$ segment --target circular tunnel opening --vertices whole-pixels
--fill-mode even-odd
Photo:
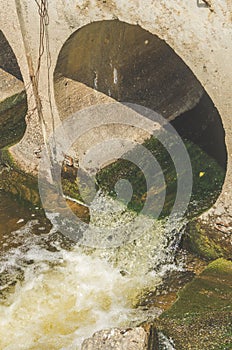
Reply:
[[[54,74],[55,97],[61,120],[65,119],[72,113],[92,105],[110,102],[112,99],[121,102],[128,102],[146,107],[160,114],[172,124],[183,139],[187,141],[187,146],[193,167],[194,187],[197,193],[194,199],[205,196],[200,212],[205,210],[215,202],[221,190],[225,175],[227,156],[225,142],[225,134],[220,116],[211,99],[191,70],[166,42],[137,25],[133,25],[116,20],[110,20],[91,23],[73,33],[64,44],[60,52]]]
[[[25,117],[27,112],[27,101],[25,89],[20,69],[15,55],[10,45],[2,31],[0,29],[0,101],[0,126],[1,130],[0,145],[0,149],[7,146],[17,143],[24,135],[26,127]]]

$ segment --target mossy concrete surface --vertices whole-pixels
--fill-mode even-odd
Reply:
[[[221,257],[228,258],[232,258],[232,248],[231,233],[218,230],[217,226],[212,227],[208,225],[205,225],[197,219],[190,222],[187,227],[182,243],[183,247],[189,251],[194,253],[202,258],[209,260],[213,260]]]
[[[177,300],[170,309],[162,314],[158,322],[158,329],[166,335],[174,340],[176,349],[181,350],[189,349],[194,350],[212,349],[217,350],[228,349],[232,349],[232,262],[221,258],[210,263],[202,273],[184,287],[180,293]]]
[[[112,196],[116,196],[115,185],[120,178],[128,179],[133,187],[133,195],[129,204],[128,208],[138,212],[142,210],[148,195],[152,196],[152,200],[149,206],[148,212],[152,215],[160,200],[160,195],[165,190],[165,203],[160,217],[165,217],[169,215],[175,202],[177,190],[177,175],[179,182],[184,182],[187,173],[184,168],[182,173],[177,174],[174,163],[168,152],[158,140],[157,138],[151,137],[142,144],[155,158],[161,167],[166,183],[165,188],[159,181],[159,174],[152,174],[147,164],[146,167],[146,172],[150,174],[152,186],[148,187],[142,170],[131,162],[124,159],[120,159],[101,169],[97,175],[97,180],[100,188]],[[215,202],[221,191],[225,177],[225,173],[218,163],[198,146],[192,142],[187,140],[183,140],[189,155],[191,163],[193,179],[193,184],[192,193],[189,205],[186,211],[186,216],[190,219],[197,217],[212,206]],[[136,147],[126,154],[126,159],[135,159],[140,157]],[[175,148],[175,138],[174,138],[172,147]]]
[[[6,192],[10,193],[25,201],[37,206],[42,207],[38,185],[38,180],[36,176],[26,173],[18,167],[17,163],[15,162],[8,149],[9,148],[5,148],[0,151],[0,189],[2,189]],[[76,202],[72,200],[66,199],[66,203],[75,214],[84,221],[89,222],[89,211],[87,207]],[[66,179],[62,178],[62,185],[64,194],[73,199],[79,199],[79,194],[78,189],[75,183],[70,182]],[[59,199],[56,195],[54,199],[51,195],[48,200],[53,203],[54,203],[55,207],[59,206]],[[49,184],[47,184],[48,188],[49,190]]]
[[[6,191],[18,196],[20,198],[30,202],[35,205],[41,205],[40,199],[37,181],[37,179],[31,175],[24,172],[20,169],[14,161],[9,152],[8,149],[2,149],[0,155],[0,188]]]

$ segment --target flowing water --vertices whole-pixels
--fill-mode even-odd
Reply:
[[[158,225],[147,232],[135,242],[131,242],[119,248],[105,249],[83,249],[65,240],[41,213],[39,208],[24,206],[5,193],[0,192],[2,208],[0,215],[1,223],[0,241],[1,247],[1,292],[0,315],[0,349],[79,349],[84,338],[91,336],[94,331],[104,328],[114,326],[137,324],[148,318],[149,314],[135,307],[141,294],[146,290],[154,290],[161,281],[166,269],[177,268],[172,259],[165,259],[172,256],[171,249],[167,251],[168,240],[161,235],[162,230]],[[151,310],[150,313],[154,316],[157,310]]]
[[[123,204],[99,189],[90,207],[91,219],[89,229],[82,236],[85,241],[95,242],[100,240],[103,227],[107,234],[102,243],[111,238],[108,234],[112,227],[118,234],[128,238],[122,245],[97,248],[91,243],[89,247],[76,244],[69,238],[57,232],[63,218],[55,213],[46,218],[41,208],[29,206],[0,190],[0,349],[5,350],[80,349],[82,341],[98,330],[109,327],[134,325],[153,318],[161,312],[157,308],[145,309],[140,302],[148,293],[155,293],[156,287],[162,288],[162,281],[168,271],[183,270],[182,262],[175,259],[185,222],[176,223],[168,229],[164,229],[165,219],[151,221],[149,216],[140,217],[141,234],[134,236],[134,226],[127,230],[127,223],[135,217],[136,211],[128,210]],[[211,205],[217,197],[224,179],[224,173],[213,159],[191,144],[188,148],[193,167],[193,192],[190,209],[191,215],[197,215]],[[172,349],[172,343],[161,334],[164,347]],[[167,170],[167,179],[174,178],[168,165]],[[117,180],[117,175],[110,176],[109,186],[111,190],[112,180]],[[135,172],[128,178],[140,179],[139,175]],[[112,168],[121,171],[121,162]],[[109,173],[102,174],[107,181]],[[168,205],[174,201],[169,197]],[[172,195],[172,184],[169,193]],[[62,226],[67,226],[66,220]],[[144,190],[139,181],[138,185]]]

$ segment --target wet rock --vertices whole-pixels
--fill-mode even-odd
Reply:
[[[0,188],[7,192],[11,193],[35,205],[41,206],[41,203],[38,189],[37,178],[33,176],[22,171],[14,161],[11,155],[7,149],[3,149],[0,154]]]
[[[127,328],[129,329],[118,328],[108,329],[97,332],[90,338],[85,340],[82,345],[81,350],[108,350],[112,349],[117,350],[147,350],[148,342],[148,335],[145,330],[141,327],[134,328]]]
[[[182,246],[189,251],[205,259],[209,260],[213,260],[222,257],[230,260],[232,253],[232,238],[231,234],[232,230],[232,224],[228,221],[226,221],[218,218],[216,221],[212,218],[211,223],[209,222],[203,222],[197,219],[189,223],[182,241]]]
[[[168,311],[162,314],[159,320],[158,329],[175,344],[175,348],[179,350],[200,350],[205,349],[209,350],[218,349],[231,349],[232,341],[232,307],[231,303],[232,297],[232,262],[221,258],[209,264],[204,271],[191,282],[185,286],[179,294],[179,298]]]

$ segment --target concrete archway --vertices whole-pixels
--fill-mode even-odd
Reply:
[[[116,20],[107,20],[88,24],[72,34],[63,46],[60,52],[54,73],[55,87],[55,95],[61,119],[65,117],[70,111],[74,111],[93,103],[85,99],[83,91],[86,86],[93,90],[88,90],[94,101],[94,91],[98,91],[118,101],[136,103],[155,110],[169,120],[194,107],[199,101],[203,93],[203,89],[201,85],[187,66],[182,60],[163,40],[140,27]],[[83,98],[80,102],[74,97],[79,95]]]
[[[202,85],[187,65],[165,41],[141,27],[116,20],[107,20],[90,23],[73,32],[61,48],[54,72],[54,94],[61,121],[76,111],[92,105],[110,102],[112,99],[121,102],[132,102],[149,108],[156,111],[170,121],[181,135],[198,144],[226,170],[227,156],[225,141],[225,134],[220,115],[213,102]],[[104,128],[94,129],[79,139],[75,149],[80,157],[87,153],[89,148],[103,139],[114,136],[119,137],[125,133],[124,128],[118,131]],[[129,133],[135,141],[143,139],[144,135],[133,134],[133,129]],[[218,194],[221,190],[222,181],[218,185]]]
[[[226,169],[226,157],[225,135],[220,116],[212,101],[200,83],[190,69],[166,42],[137,25],[133,25],[117,20],[95,21],[79,29],[70,36],[64,44],[59,54],[54,73],[54,87],[56,101],[61,120],[65,119],[70,114],[89,105],[107,102],[113,99],[118,101],[135,103],[152,109],[171,121],[181,136],[189,138],[201,146]],[[81,140],[79,146],[81,147],[87,140]]]

